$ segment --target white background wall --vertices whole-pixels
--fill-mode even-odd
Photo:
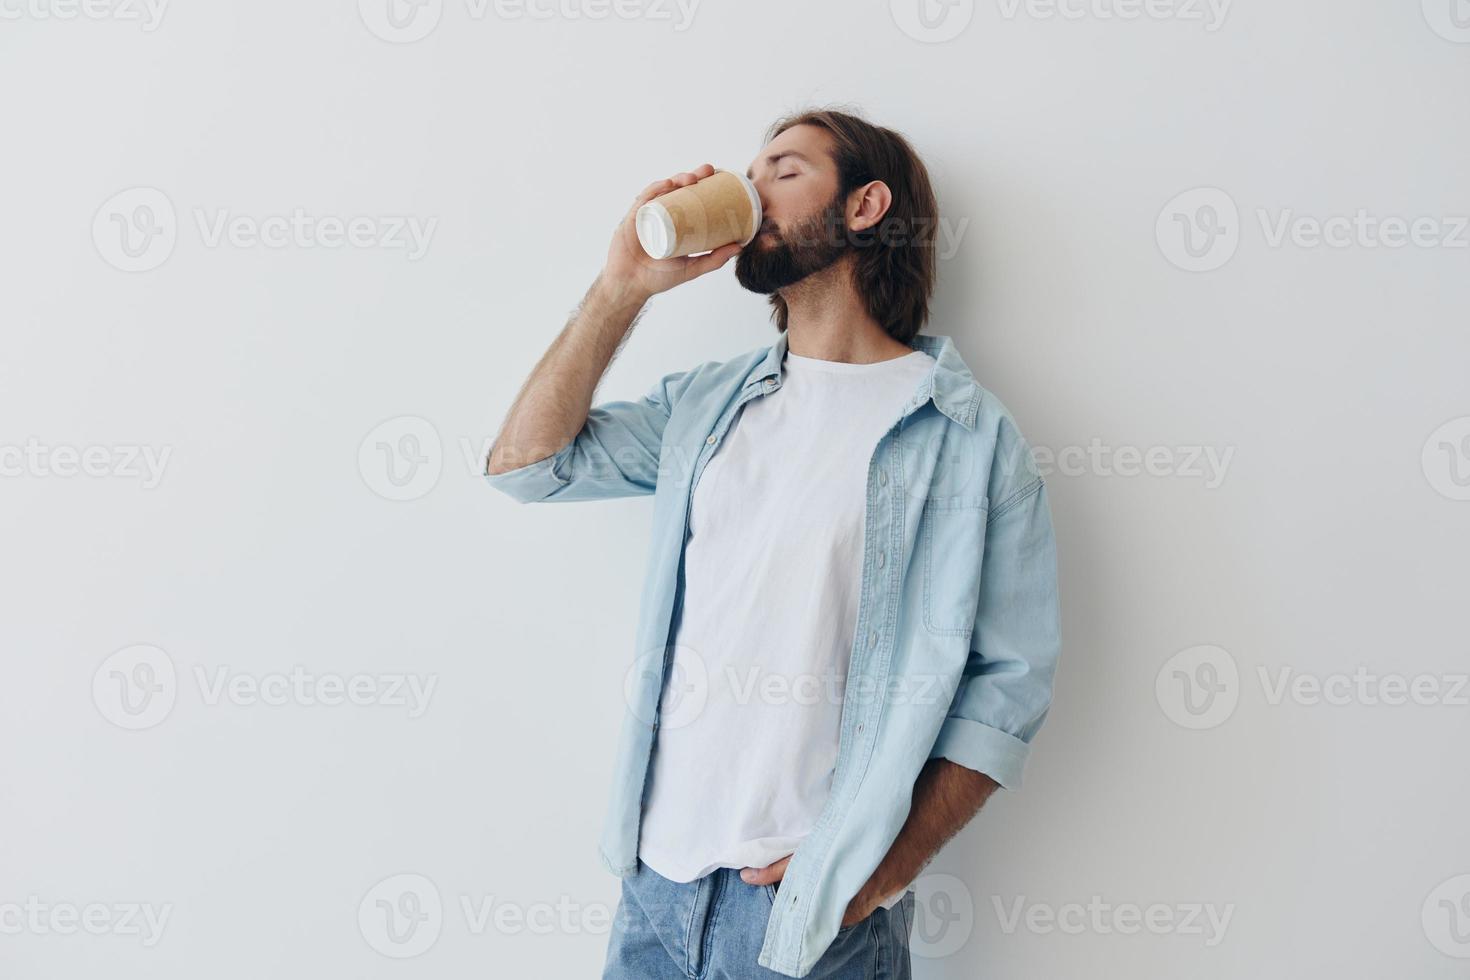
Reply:
[[[810,103],[849,102],[910,136],[929,163],[951,234],[929,332],[946,334],[1046,454],[1061,564],[1065,649],[1054,706],[1021,792],[1003,794],[938,857],[920,888],[917,977],[1462,977],[1470,962],[1465,556],[1470,537],[1468,358],[1470,8],[1461,0],[1128,5],[1128,0],[961,0],[920,23],[914,3],[626,2],[618,9],[432,0],[390,27],[383,0],[70,6],[67,0],[1,0],[3,340],[0,350],[0,624],[0,975],[10,978],[597,976],[618,886],[595,858],[652,504],[648,499],[524,508],[482,485],[475,462],[526,374],[597,272],[613,225],[647,182],[703,162],[743,169],[775,116]],[[656,300],[599,392],[599,399],[640,395],[658,375],[771,342],[763,299],[740,291],[729,268]],[[1358,215],[1420,224],[1419,243],[1390,248],[1377,226],[1313,244],[1310,222]],[[395,944],[377,901],[410,893],[443,903],[407,944]],[[267,704],[251,688],[299,668],[314,684]],[[314,224],[264,246],[248,236],[297,210]],[[425,460],[396,487],[378,442]],[[365,704],[310,704],[336,684],[364,684]],[[323,246],[332,223],[364,218],[358,245]],[[407,675],[434,686],[416,706],[392,686]],[[420,228],[425,246],[401,247],[399,220]],[[126,906],[168,915],[160,935]],[[1424,704],[1384,704],[1415,682]],[[1209,248],[1191,259],[1180,220]]]

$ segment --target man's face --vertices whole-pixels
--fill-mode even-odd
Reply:
[[[838,176],[831,155],[831,136],[822,128],[801,124],[784,131],[763,148],[748,172],[760,195],[764,211],[762,228],[736,258],[735,272],[738,283],[752,292],[771,294],[835,263],[849,248],[844,201],[838,196]]]

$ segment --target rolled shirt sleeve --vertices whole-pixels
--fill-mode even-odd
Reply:
[[[689,372],[677,372],[665,376],[640,399],[608,401],[592,407],[583,425],[574,438],[551,455],[501,474],[483,474],[490,485],[520,502],[571,502],[653,494],[658,483],[663,433]]]
[[[1046,488],[1030,457],[1029,449],[1022,446],[1026,463],[1018,477],[1019,487],[1004,494],[989,515],[981,568],[980,593],[967,662],[947,716],[930,753],[985,774],[1007,789],[1019,788],[1031,741],[1041,726],[1050,707],[1054,674],[1060,651],[1060,629],[1055,546]]]

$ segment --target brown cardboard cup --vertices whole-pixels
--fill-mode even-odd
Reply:
[[[754,238],[762,223],[762,209],[758,193],[748,178],[735,172],[718,169],[710,176],[662,195],[640,207],[635,216],[635,224],[640,244],[651,258],[664,259],[706,252],[734,242],[744,245]]]

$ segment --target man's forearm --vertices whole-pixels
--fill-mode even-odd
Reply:
[[[967,824],[999,785],[990,777],[942,758],[934,758],[926,763],[915,783],[910,813],[889,851],[864,887],[854,899],[852,905],[864,914],[911,883],[945,843]]]
[[[586,420],[597,385],[650,297],[646,292],[599,277],[589,289],[574,316],[543,355],[513,403],[495,443],[486,459],[486,473],[495,474],[524,466],[550,455],[573,439]]]

